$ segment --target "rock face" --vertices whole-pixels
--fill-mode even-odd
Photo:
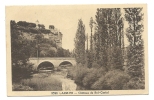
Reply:
[[[55,44],[59,47],[62,47],[62,36],[63,36],[62,32],[59,31],[59,29],[55,28],[54,25],[49,25],[49,29],[46,29],[44,25],[43,24],[39,24],[38,20],[37,23],[33,23],[24,21],[20,21],[18,22],[17,23],[17,27],[18,31],[22,32],[27,39],[34,39],[34,35],[38,34],[39,33],[43,34],[44,38],[48,39],[52,39],[57,43]]]

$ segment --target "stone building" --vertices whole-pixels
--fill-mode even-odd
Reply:
[[[49,39],[53,39],[56,43],[56,44],[58,47],[62,47],[62,38],[63,34],[56,28],[55,27],[54,25],[49,25],[49,29],[45,29],[49,31],[48,33],[43,33],[44,37],[45,38]],[[36,24],[36,28],[41,28],[39,26],[39,22],[37,19]]]
[[[62,38],[63,34],[57,29],[53,26],[55,25],[49,25],[49,28],[51,32],[51,34],[49,34],[49,38],[53,38],[55,41],[58,47],[62,47]]]

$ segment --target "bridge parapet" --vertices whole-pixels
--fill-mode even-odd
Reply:
[[[70,62],[74,67],[76,64],[75,58],[69,57],[40,57],[39,59],[35,57],[31,57],[33,58],[29,58],[29,62],[33,63],[36,69],[41,63],[48,62],[49,62],[53,64],[54,68],[58,67],[62,62]]]
[[[31,60],[38,60],[36,59],[43,60],[47,60],[45,59],[52,60],[75,60],[75,58],[69,57],[43,57],[35,58],[37,57],[32,57],[28,59]]]

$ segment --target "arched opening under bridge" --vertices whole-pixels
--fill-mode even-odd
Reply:
[[[39,70],[54,70],[54,65],[50,62],[46,61],[41,63],[40,63],[37,68]]]
[[[62,62],[58,65],[62,68],[68,68],[73,66],[74,65],[70,62],[68,61],[64,61]]]

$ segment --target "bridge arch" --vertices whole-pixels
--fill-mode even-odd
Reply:
[[[42,62],[38,65],[37,70],[54,70],[54,66],[53,63],[52,63],[48,61],[44,61]]]
[[[70,61],[63,61],[58,65],[61,67],[68,67],[73,66],[72,62]]]

